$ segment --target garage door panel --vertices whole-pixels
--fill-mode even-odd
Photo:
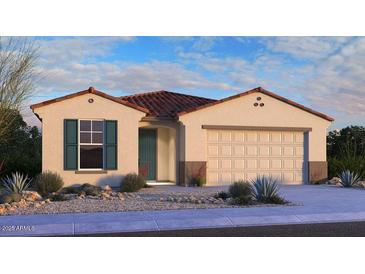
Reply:
[[[244,159],[234,159],[233,162],[234,160],[233,168],[236,169],[241,169],[241,170],[245,168],[244,161],[245,163]]]
[[[248,132],[250,131],[246,132],[246,142],[251,143],[256,143],[258,140],[258,133],[256,132]]]
[[[294,147],[289,146],[285,146],[283,149],[283,155],[286,156],[294,156]]]
[[[209,130],[207,134],[208,138],[208,142],[218,142],[219,140],[219,131],[210,130],[210,132]]]
[[[304,154],[304,150],[303,146],[299,146],[295,147],[295,155],[298,156],[303,156]]]
[[[271,152],[271,156],[281,156],[282,154],[282,147],[280,146],[271,146],[270,148]]]
[[[221,145],[220,148],[220,156],[231,156],[231,145]]]
[[[219,160],[214,158],[209,158],[207,162],[207,168],[210,169],[218,169],[219,167]]]
[[[303,143],[304,141],[304,134],[302,133],[295,133],[295,142],[299,144]]]
[[[246,146],[246,155],[249,156],[257,156],[258,154],[257,146]]]
[[[233,145],[232,148],[232,152],[233,156],[238,157],[236,156],[240,157],[244,156],[244,145]]]
[[[255,179],[259,175],[268,175],[277,178],[285,183],[302,183],[305,178],[304,174],[307,169],[307,165],[304,161],[304,132],[270,131],[236,130],[208,130],[207,137],[208,141],[207,150],[207,176],[208,184],[214,185],[229,184],[235,181]]]
[[[221,159],[220,162],[220,168],[223,169],[231,169],[231,159]]]
[[[257,169],[258,167],[258,159],[247,159],[246,162],[246,168],[249,169]]]
[[[268,159],[260,159],[259,162],[259,169],[270,169],[270,160]]]
[[[219,152],[219,146],[217,145],[208,145],[207,154],[208,152],[208,157],[212,157],[213,155],[213,157],[218,156]]]
[[[220,183],[219,176],[219,174],[220,173],[211,171],[207,173],[207,179],[209,183],[209,184],[214,185],[218,185],[216,184]]]
[[[268,132],[259,132],[259,142],[262,143],[269,143],[270,141],[270,133]]]
[[[231,132],[229,131],[220,131],[220,141],[223,142],[231,142]]]
[[[293,143],[294,141],[294,134],[291,132],[283,132],[282,135],[283,138],[282,139],[283,142],[286,143]]]
[[[270,154],[270,147],[268,146],[259,146],[259,156],[269,156]]]
[[[271,168],[274,169],[281,169],[282,167],[282,160],[280,159],[272,159],[271,162]]]
[[[281,132],[272,132],[270,133],[271,137],[271,143],[281,143],[282,137]]]

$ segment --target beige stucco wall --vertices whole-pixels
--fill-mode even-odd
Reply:
[[[182,136],[185,140],[185,150],[184,161],[206,161],[207,158],[206,153],[206,130],[202,129],[202,125],[249,126],[280,127],[292,127],[313,128],[309,133],[309,149],[308,153],[309,161],[326,161],[326,131],[331,122],[271,97],[261,93],[255,93],[235,99],[180,116],[179,119],[182,123],[184,128]],[[254,107],[253,105],[259,95],[262,99],[260,102],[265,103],[265,107]]]
[[[148,128],[157,128],[157,181],[165,181],[176,182],[176,169],[177,167],[176,162],[177,148],[176,144],[177,142],[176,137],[176,133],[178,124],[173,121],[163,121],[153,122],[143,121],[139,123],[139,127]]]
[[[59,173],[64,178],[65,185],[69,185],[77,183],[85,183],[119,185],[122,176],[130,172],[134,172],[138,173],[138,132],[139,122],[146,114],[137,110],[117,103],[94,94],[87,94],[56,103],[37,108],[35,110],[42,120],[42,171],[49,170]],[[63,131],[64,119],[109,119],[118,121],[118,170],[108,170],[106,174],[75,174],[75,171],[70,171],[64,170],[64,157],[63,159],[64,148]],[[89,98],[95,99],[93,103],[88,102]]]

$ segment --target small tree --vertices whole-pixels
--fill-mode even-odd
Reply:
[[[37,77],[37,74],[35,70],[35,65],[37,58],[37,49],[32,41],[24,38],[0,38],[0,143],[3,143],[9,134],[9,130],[17,117],[16,113],[28,97],[30,96],[34,86],[34,82]]]

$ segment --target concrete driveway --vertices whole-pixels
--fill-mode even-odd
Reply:
[[[0,216],[0,236],[25,236],[48,235],[82,235],[107,234],[131,232],[155,232],[178,230],[187,230],[207,228],[236,228],[258,226],[287,225],[300,225],[347,222],[365,222],[365,190],[359,189],[346,189],[332,186],[320,185],[306,185],[302,186],[281,186],[281,193],[287,199],[299,205],[295,206],[269,206],[245,208],[190,209],[186,210],[176,210],[129,212],[89,213],[77,214],[62,214],[15,216]],[[20,229],[7,230],[10,226],[20,227]],[[27,231],[21,228],[26,225]]]

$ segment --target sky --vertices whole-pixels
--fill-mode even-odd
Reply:
[[[166,90],[219,99],[260,86],[275,93],[336,118],[330,129],[341,128],[352,124],[365,125],[365,37],[31,37],[39,47],[39,57],[37,69],[43,77],[36,83],[34,94],[23,111],[26,121],[39,126],[39,122],[29,109],[30,104],[51,99],[86,89],[91,86],[106,93],[117,96],[149,91]]]

